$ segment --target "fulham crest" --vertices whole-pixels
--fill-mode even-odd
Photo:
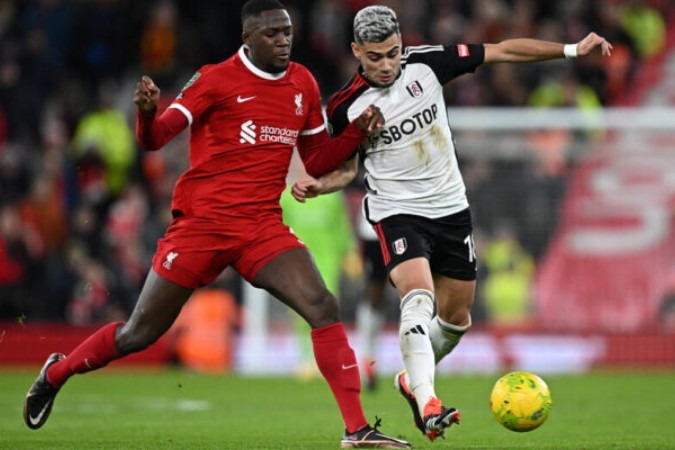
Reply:
[[[416,80],[406,86],[406,89],[410,95],[414,98],[418,98],[422,97],[423,91],[422,87],[419,82]]]
[[[394,253],[398,255],[401,255],[406,251],[407,247],[407,242],[405,238],[400,238],[395,241],[392,243]]]

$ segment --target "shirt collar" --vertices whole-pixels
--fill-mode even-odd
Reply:
[[[278,73],[269,73],[262,70],[255,66],[250,60],[247,53],[248,48],[246,45],[242,45],[238,52],[240,58],[244,65],[252,72],[259,77],[264,79],[273,80],[278,80],[284,77],[287,71],[285,71]]]

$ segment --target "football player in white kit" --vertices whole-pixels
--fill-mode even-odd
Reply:
[[[352,51],[361,64],[353,78],[328,101],[327,114],[334,133],[338,133],[369,104],[377,104],[386,119],[385,127],[364,140],[358,153],[364,164],[367,193],[363,203],[363,213],[377,233],[390,280],[401,298],[400,347],[405,368],[395,377],[395,386],[411,406],[416,427],[432,441],[443,435],[446,428],[459,421],[459,410],[444,406],[434,391],[435,365],[453,350],[471,325],[471,311],[476,283],[476,267],[470,211],[463,180],[458,167],[453,136],[449,126],[442,86],[457,76],[474,71],[481,64],[505,62],[526,62],[583,56],[598,48],[607,57],[613,47],[602,37],[592,32],[577,44],[565,44],[532,39],[509,39],[496,44],[462,44],[403,47],[396,13],[386,6],[369,6],[359,11],[354,18],[354,41],[351,45]],[[358,167],[356,158],[351,158],[342,168],[319,179],[300,180],[293,188],[294,196],[300,200],[339,189],[355,177]]]

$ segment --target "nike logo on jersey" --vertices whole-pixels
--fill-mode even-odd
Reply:
[[[251,100],[255,98],[256,98],[256,96],[246,97],[241,97],[241,95],[240,94],[237,98],[237,102],[239,103],[243,103]]]
[[[358,364],[354,364],[350,365],[347,366],[343,364],[342,367],[343,370],[347,370],[349,369],[358,367]]]
[[[48,401],[36,417],[34,417],[30,415],[28,416],[29,420],[32,425],[38,425],[40,422],[43,416],[49,407],[52,403],[51,401]]]

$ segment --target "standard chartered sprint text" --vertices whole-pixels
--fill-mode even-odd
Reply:
[[[260,130],[259,141],[262,142],[266,142],[279,143],[291,145],[295,145],[299,132],[298,130],[268,126],[261,126]]]

